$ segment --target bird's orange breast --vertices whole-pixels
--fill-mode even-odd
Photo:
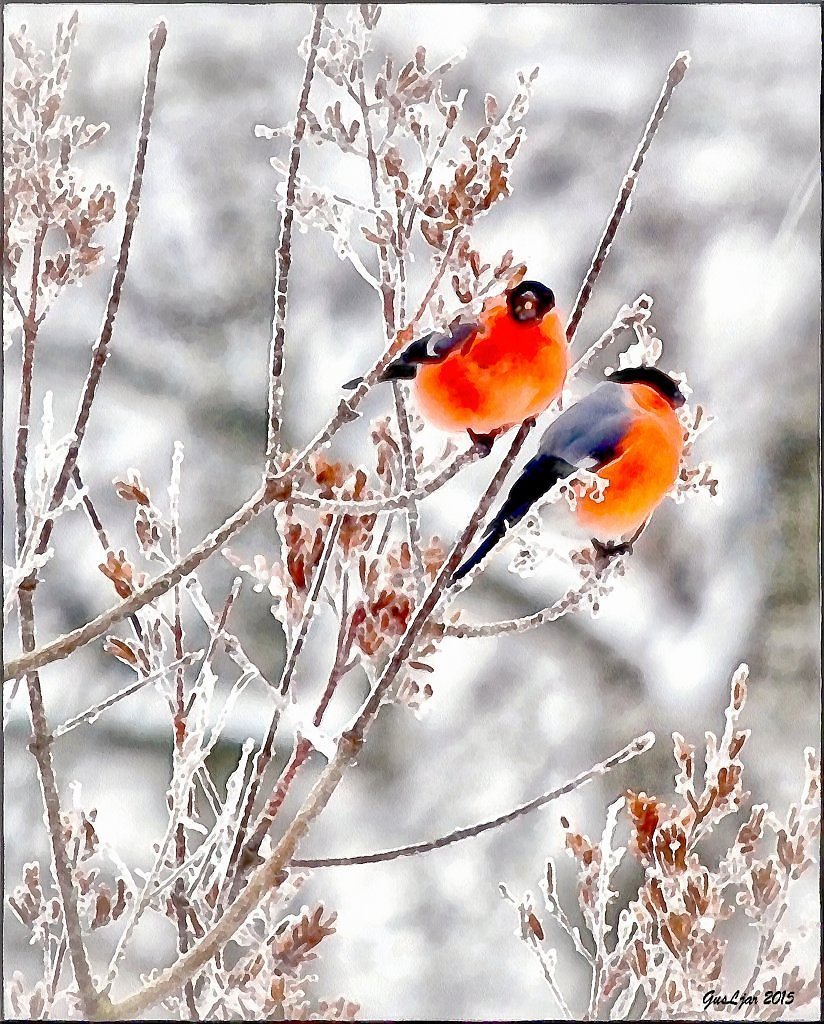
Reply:
[[[416,376],[415,393],[420,409],[428,421],[445,430],[460,431],[470,429],[478,433],[489,433],[499,428],[513,425],[542,412],[561,391],[568,367],[568,349],[563,324],[554,309],[537,324],[520,324],[509,317],[504,304],[485,312],[482,326],[476,336],[463,346],[450,353],[444,361],[422,366]]]
[[[633,416],[631,425],[612,460],[598,471],[598,476],[608,481],[602,501],[597,502],[588,496],[581,499],[577,511],[578,522],[600,540],[612,540],[634,533],[651,514],[674,484],[677,478],[684,441],[683,429],[673,408],[648,385],[634,384],[628,388]]]

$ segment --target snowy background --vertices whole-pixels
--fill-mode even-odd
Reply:
[[[518,70],[541,66],[511,197],[486,220],[478,237],[493,257],[510,248],[569,310],[667,67],[678,50],[690,49],[694,63],[669,110],[579,334],[579,353],[642,291],[654,296],[653,318],[665,346],[662,367],[686,372],[696,398],[717,417],[697,453],[714,463],[724,500],[664,504],[599,618],[577,615],[517,638],[452,640],[444,646],[424,718],[390,708],[375,727],[357,769],[345,781],[302,850],[305,855],[360,852],[422,839],[495,815],[578,773],[648,728],[659,736],[655,750],[569,799],[482,838],[422,857],[381,865],[318,871],[309,889],[340,917],[318,965],[325,991],[360,1001],[364,1017],[547,1017],[556,1011],[536,965],[513,933],[517,918],[496,887],[535,891],[548,854],[562,856],[561,813],[590,835],[601,833],[605,806],[626,787],[669,796],[673,769],[669,736],[676,729],[700,747],[705,729],[721,730],[730,674],[742,660],[752,667],[744,785],[781,815],[801,790],[803,747],[819,736],[817,420],[819,399],[819,10],[814,6],[389,5],[377,29],[376,50],[405,61],[419,43],[438,61],[465,47],[468,55],[448,79],[452,95],[467,87],[466,123],[479,125],[484,91],[508,99]],[[132,537],[130,511],[115,498],[110,481],[135,465],[154,494],[165,497],[173,442],[183,441],[183,546],[188,549],[244,500],[259,483],[263,445],[272,270],[277,221],[270,155],[285,156],[285,143],[254,138],[253,125],[291,120],[303,69],[296,46],[309,27],[309,8],[296,6],[82,5],[67,108],[111,125],[111,134],[83,156],[90,179],[114,183],[120,211],[104,237],[110,253],[120,234],[150,28],[163,15],[168,23],[140,217],[113,347],[80,461],[85,480],[118,547]],[[331,415],[342,383],[368,366],[381,349],[380,303],[322,236],[295,237],[286,372],[286,439],[300,445]],[[68,736],[56,750],[58,776],[82,783],[83,802],[99,808],[98,829],[130,864],[147,865],[164,826],[170,743],[168,711],[152,691]],[[53,388],[58,428],[68,429],[102,315],[109,275],[102,270],[62,298],[40,335],[34,409]],[[38,634],[42,641],[88,620],[113,602],[93,532],[79,513],[61,520],[55,532],[57,555],[38,594]],[[24,705],[19,699],[5,737],[5,826],[6,885],[14,884],[24,861],[47,855]],[[54,724],[129,681],[128,673],[94,646],[42,673],[48,711]],[[544,607],[560,593],[551,567],[524,583],[499,558],[465,603],[473,619],[508,617]],[[269,676],[277,678],[284,647],[267,598],[246,586],[232,620],[248,651]],[[424,505],[424,532],[449,537],[464,523],[493,469],[487,462],[462,475]],[[219,755],[229,771],[246,736],[258,737],[269,715],[263,694],[238,709]],[[136,933],[131,965],[144,970],[173,959],[173,928],[144,922]],[[16,4],[5,8],[6,31],[25,20],[46,47],[62,6]],[[5,929],[5,966],[38,978],[38,958],[14,918]],[[272,519],[265,516],[232,543],[240,555],[275,554]],[[297,680],[325,670],[332,624],[321,620]],[[19,343],[6,356],[5,442],[8,457],[19,368]],[[217,557],[202,575],[214,604],[222,601],[235,570]],[[558,938],[567,995],[578,1006],[582,965]],[[313,159],[319,180],[339,183],[335,166]],[[389,395],[372,395],[368,415],[389,411]],[[571,884],[572,864],[561,858],[562,888]],[[14,511],[5,509],[6,547]]]

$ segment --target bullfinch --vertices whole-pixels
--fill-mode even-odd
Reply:
[[[496,298],[487,301],[477,319],[455,323],[448,333],[431,332],[412,342],[384,371],[381,380],[411,380],[419,409],[428,422],[446,431],[468,431],[474,442],[489,446],[498,433],[544,411],[562,390],[568,367],[568,348],[564,325],[557,310],[552,290],[538,281],[525,280]]]
[[[553,422],[542,436],[537,454],[525,466],[495,517],[488,525],[479,547],[456,571],[454,579],[459,580],[484,559],[507,533],[557,482],[583,468],[592,471],[608,483],[599,500],[591,493],[579,493],[575,513],[578,527],[588,531],[597,549],[614,552],[631,548],[625,539],[638,532],[677,480],[685,438],[684,429],[675,411],[684,404],[685,398],[675,381],[662,371],[649,365],[618,370]]]

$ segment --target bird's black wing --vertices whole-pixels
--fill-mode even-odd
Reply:
[[[454,580],[462,578],[495,547],[511,527],[520,521],[534,504],[550,490],[558,480],[572,475],[580,467],[598,470],[613,457],[631,422],[631,415],[625,403],[625,396],[620,384],[606,382],[560,416],[544,433],[536,456],[527,463],[510,490],[501,508],[489,524],[479,548],[455,571]]]
[[[458,322],[448,333],[431,332],[414,341],[394,360],[385,368],[380,380],[411,379],[415,377],[419,366],[431,363],[443,362],[453,351],[464,346],[469,346],[474,341],[479,325],[477,321]]]
[[[576,471],[576,467],[562,459],[538,453],[526,466],[510,490],[501,508],[486,528],[483,539],[475,551],[454,573],[454,580],[459,580],[484,559],[503,538],[509,529],[523,518],[532,506],[559,480],[571,475]]]
[[[603,382],[588,395],[567,410],[550,425],[541,438],[538,449],[539,455],[561,459],[576,467],[596,470],[612,459],[619,444],[625,435],[631,423],[631,414],[627,406],[625,389],[619,383]]]

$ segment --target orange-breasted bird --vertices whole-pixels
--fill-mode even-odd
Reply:
[[[459,322],[446,334],[432,332],[414,341],[385,368],[381,380],[414,380],[414,393],[421,413],[428,422],[447,431],[468,431],[474,441],[490,445],[499,432],[543,412],[562,390],[568,367],[568,347],[563,323],[557,311],[553,291],[538,281],[525,280],[495,299],[487,300],[477,320]]]
[[[583,468],[594,472],[608,483],[599,501],[591,494],[579,495],[575,515],[578,525],[592,536],[596,546],[609,551],[628,550],[632,544],[625,539],[639,531],[677,479],[684,442],[684,430],[675,411],[686,401],[676,382],[657,367],[641,366],[616,371],[582,400],[561,414],[544,433],[536,456],[527,463],[495,517],[491,521],[477,550],[456,570],[454,579],[460,579],[487,556],[503,537],[555,483]]]

